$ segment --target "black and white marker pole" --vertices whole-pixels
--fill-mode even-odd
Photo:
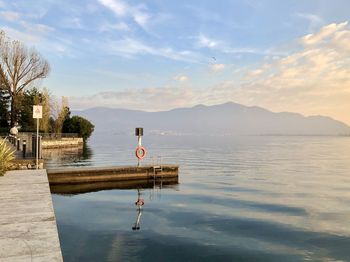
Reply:
[[[36,117],[37,121],[37,125],[36,140],[36,169],[40,168],[39,167],[38,161],[39,155],[39,119],[43,118],[42,117],[42,106],[40,105],[34,105],[33,108],[33,116],[34,120]]]
[[[143,128],[139,127],[138,127],[136,128],[135,129],[135,134],[138,138],[138,146],[135,153],[138,160],[138,166],[141,166],[141,161],[146,155],[146,150],[142,145]]]

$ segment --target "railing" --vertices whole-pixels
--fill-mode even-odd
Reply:
[[[79,134],[77,133],[41,133],[40,131],[39,135],[46,139],[52,139],[69,138],[78,138],[79,136]],[[32,134],[34,135],[37,133],[35,132],[19,132],[19,136],[24,133],[29,135],[30,137]],[[9,133],[0,133],[0,138],[4,138],[10,135]]]
[[[41,133],[38,135],[42,136],[42,139],[49,140],[55,140],[65,138],[79,138],[78,133]]]

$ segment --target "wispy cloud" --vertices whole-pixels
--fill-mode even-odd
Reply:
[[[345,32],[340,30],[344,29],[348,24],[348,22],[342,22],[344,23],[335,24],[335,23],[328,25],[324,27],[318,32],[314,34],[309,34],[305,36],[301,39],[301,42],[305,45],[310,45],[319,44],[324,41],[327,41],[329,37],[334,37],[335,34],[339,35],[338,31]]]
[[[63,18],[62,18],[59,24],[60,27],[63,28],[70,29],[74,29],[85,30],[86,28],[83,23],[80,17],[65,17]]]
[[[188,38],[191,39],[195,39],[196,41],[194,45],[195,47],[200,48],[206,48],[218,51],[219,52],[229,54],[249,54],[268,55],[272,55],[281,54],[270,49],[261,50],[256,48],[246,47],[234,47],[232,46],[224,40],[220,39],[215,39],[208,36],[202,33],[197,36],[192,36]]]
[[[165,110],[178,107],[187,106],[193,98],[193,92],[190,88],[182,87],[180,88],[169,87],[165,88],[146,88],[139,90],[128,90],[112,92],[102,92],[92,96],[80,97],[70,97],[70,103],[72,108],[77,109],[83,109],[91,107],[91,105],[98,106],[118,107],[123,108],[135,109],[151,111]]]
[[[259,67],[248,71],[245,77],[239,82],[227,81],[207,90],[199,100],[203,100],[207,103],[211,103],[210,96],[204,96],[207,94],[216,94],[216,102],[220,101],[222,102],[230,98],[238,102],[250,105],[258,105],[266,107],[276,111],[283,111],[287,110],[309,114],[322,114],[331,116],[337,119],[342,119],[350,123],[350,118],[348,114],[350,111],[350,103],[345,103],[346,98],[350,102],[350,59],[348,55],[350,51],[350,29],[347,23],[331,24],[322,28],[318,32],[300,38],[299,40],[302,44],[302,48],[287,56],[281,57],[268,63],[264,63]]]
[[[216,40],[211,39],[203,34],[201,34],[196,38],[198,39],[198,43],[197,43],[199,47],[214,48],[218,44]]]
[[[1,29],[5,31],[5,32],[10,38],[14,39],[19,40],[28,44],[35,45],[39,43],[42,39],[42,37],[26,32],[20,31],[14,28],[7,26],[2,26]]]
[[[216,73],[217,72],[221,71],[225,69],[225,65],[224,64],[216,63],[211,66],[211,70]]]
[[[301,45],[297,51],[285,56],[262,62],[261,66],[246,70],[246,74],[239,80],[227,80],[209,87],[198,90],[188,87],[176,88],[172,87],[160,88],[147,88],[139,90],[130,90],[119,92],[98,93],[96,101],[95,96],[79,98],[72,98],[72,103],[76,109],[89,107],[92,100],[95,104],[116,107],[136,108],[146,110],[163,110],[183,106],[189,106],[200,103],[208,105],[232,101],[248,105],[257,105],[268,108],[274,111],[293,111],[309,115],[320,114],[343,120],[350,124],[350,102],[350,59],[348,55],[350,51],[350,29],[347,23],[327,25],[315,33],[299,38]],[[225,64],[214,64],[218,71],[225,68]],[[179,75],[175,78],[180,80],[183,75]],[[143,47],[148,52],[154,52],[154,50],[150,51]]]
[[[119,0],[98,0],[100,4],[101,4],[112,11],[117,17],[131,17],[137,25],[138,24],[142,29],[147,29],[147,26],[152,16],[151,15],[147,10],[147,9],[146,5],[142,4],[136,5],[131,5],[126,2]]]
[[[13,27],[7,26],[0,27],[10,38],[18,40],[24,43],[28,46],[33,46],[37,48],[40,52],[49,53],[61,58],[63,56],[75,57],[75,55],[73,51],[72,42],[67,38],[61,35],[56,35],[55,29],[49,26],[42,24],[38,24],[21,21],[18,25],[22,26],[22,30],[19,30]]]
[[[44,24],[36,23],[31,23],[23,21],[20,21],[20,25],[24,27],[22,28],[25,28],[27,32],[32,33],[44,34],[55,31],[56,30],[52,27]]]
[[[114,24],[105,22],[100,26],[99,27],[99,31],[101,32],[118,31],[129,31],[130,29],[130,28],[125,22],[113,23]]]
[[[116,15],[121,16],[125,16],[128,12],[128,8],[127,4],[126,4],[121,1],[115,0],[99,0],[100,3],[114,12]]]
[[[6,11],[4,12],[0,12],[0,16],[5,19],[9,21],[13,21],[11,22],[18,20],[20,17],[20,13],[16,12]]]
[[[185,82],[189,80],[188,76],[184,75],[177,75],[173,77],[173,79],[179,82]]]
[[[108,48],[113,54],[124,57],[133,57],[137,55],[151,55],[163,57],[174,60],[191,62],[196,63],[201,59],[200,55],[187,50],[177,51],[170,47],[155,47],[141,41],[135,39],[129,38],[125,38],[120,40],[112,41],[108,44]]]
[[[309,31],[312,31],[324,24],[324,22],[323,18],[315,14],[307,13],[296,13],[295,16],[299,18],[307,20],[309,23]]]

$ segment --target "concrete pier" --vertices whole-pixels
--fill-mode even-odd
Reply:
[[[61,251],[56,222],[46,170],[21,170],[17,171],[10,171],[0,178],[0,262],[25,261],[35,261],[39,262],[56,261],[63,261]]]
[[[161,166],[146,166],[138,167],[134,166],[114,167],[83,167],[71,168],[53,169],[47,170],[50,185],[61,184],[77,184],[81,183],[104,182],[122,181],[141,180],[159,178],[178,178],[178,171],[179,167],[175,165],[163,165]]]

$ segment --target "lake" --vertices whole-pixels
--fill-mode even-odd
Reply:
[[[137,188],[121,190],[113,189],[74,195],[53,195],[53,199],[64,261],[306,261],[350,261],[350,137],[254,136],[201,137],[191,136],[149,136],[145,134],[143,144],[149,151],[144,163],[160,162],[180,165],[179,185],[158,185],[140,191],[145,203],[142,207],[139,230],[132,229],[139,214],[135,201],[139,198]],[[134,153],[137,143],[136,136],[114,135],[103,136],[97,133],[90,140],[84,152],[69,150],[56,154],[53,160],[47,163],[47,167],[68,166],[92,166],[133,165],[137,163]]]

